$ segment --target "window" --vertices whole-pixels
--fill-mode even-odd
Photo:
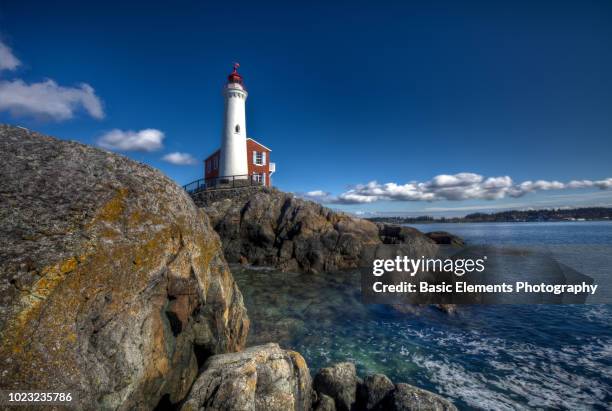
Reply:
[[[252,177],[253,182],[265,185],[266,183],[266,174],[264,173],[254,173]]]
[[[238,123],[235,127],[235,133],[240,133],[240,126]]]
[[[253,151],[253,164],[258,165],[265,165],[266,163],[266,153],[264,152]]]
[[[206,171],[207,173],[211,171],[211,160],[207,160],[206,163]]]
[[[213,168],[215,171],[218,167],[218,157],[214,157],[213,160]]]

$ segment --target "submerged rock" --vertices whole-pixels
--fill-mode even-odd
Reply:
[[[434,304],[433,307],[444,313],[449,314],[456,314],[457,312],[457,305],[455,304]]]
[[[283,271],[326,272],[359,267],[367,256],[373,255],[377,246],[384,244],[402,244],[404,252],[418,257],[435,254],[437,247],[435,243],[416,229],[375,223],[326,208],[320,205],[271,188],[247,188],[221,193],[213,191],[194,194],[194,201],[204,209],[222,240],[226,258],[231,262],[264,266],[273,266]]]
[[[120,156],[73,142],[58,140],[16,127],[0,126],[0,197],[0,360],[1,368],[0,389],[59,391],[78,391],[82,409],[153,409],[163,396],[171,404],[186,397],[200,365],[211,354],[240,350],[244,344],[249,324],[241,295],[225,262],[218,236],[185,192],[167,177],[152,168]]]
[[[264,345],[251,347],[239,353],[217,355],[210,358],[204,366],[203,371],[194,384],[188,397],[182,407],[182,411],[227,410],[305,411],[311,409],[312,399],[311,395],[312,389],[311,378],[306,364],[300,353],[280,349],[277,344],[272,343]]]

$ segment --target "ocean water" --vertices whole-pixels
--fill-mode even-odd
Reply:
[[[313,374],[317,369],[339,361],[354,361],[360,374],[379,372],[387,374],[394,382],[405,382],[428,389],[451,399],[461,409],[519,410],[524,409],[612,409],[612,305],[556,305],[461,306],[456,314],[450,315],[428,307],[414,307],[403,314],[386,305],[362,305],[358,273],[307,275],[234,267],[233,272],[243,293],[252,323],[249,345],[277,340],[282,347],[297,350],[304,356]],[[600,281],[612,276],[612,222],[571,222],[565,223],[494,223],[412,225],[423,231],[443,230],[457,234],[473,245],[492,244],[530,249],[546,247],[560,261]]]

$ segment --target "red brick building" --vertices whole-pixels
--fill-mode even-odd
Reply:
[[[271,184],[271,176],[275,171],[275,163],[270,163],[271,152],[272,150],[262,144],[251,138],[246,138],[246,160],[248,167],[248,178],[270,188]],[[214,185],[219,177],[227,177],[219,175],[219,169],[221,149],[218,149],[204,160],[204,174],[207,185]]]

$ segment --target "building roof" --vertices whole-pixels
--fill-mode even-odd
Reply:
[[[209,159],[215,155],[219,152],[220,152],[220,148],[218,148],[207,157],[206,156],[205,161]]]
[[[248,137],[247,140],[250,140],[255,143],[259,145],[267,150],[271,152],[272,150],[266,146],[262,144],[254,139],[250,137]]]

